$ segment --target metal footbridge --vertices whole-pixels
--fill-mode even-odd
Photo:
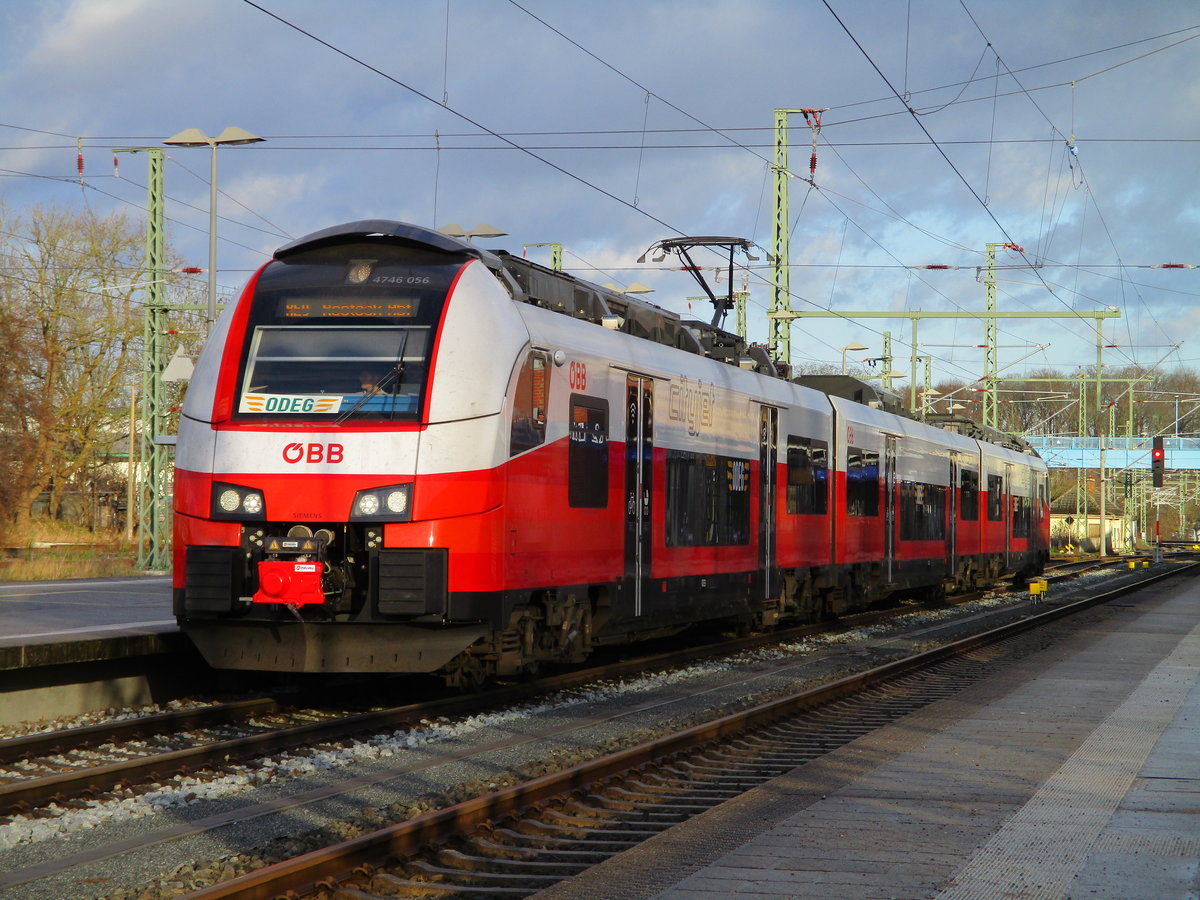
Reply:
[[[1150,470],[1152,437],[1110,437],[1024,436],[1025,440],[1035,449],[1051,468],[1072,468],[1099,469],[1101,465],[1101,448],[1104,452],[1103,462],[1106,469]],[[1200,438],[1167,436],[1163,439],[1167,470],[1200,470]]]

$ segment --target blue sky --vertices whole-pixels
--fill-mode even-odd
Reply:
[[[431,226],[492,224],[509,236],[480,243],[520,253],[526,243],[560,241],[572,272],[602,283],[650,285],[650,301],[685,314],[696,289],[687,274],[635,263],[650,242],[677,234],[730,235],[772,245],[774,108],[825,107],[814,187],[807,183],[811,132],[794,116],[789,163],[793,308],[846,311],[848,319],[809,319],[793,326],[793,362],[840,363],[842,345],[864,343],[850,358],[881,355],[883,331],[892,331],[897,369],[908,370],[908,320],[854,319],[853,310],[981,311],[985,292],[975,276],[987,242],[1015,241],[1027,252],[1001,256],[1000,310],[1121,311],[1104,329],[1105,364],[1200,368],[1200,269],[1148,269],[1162,263],[1199,263],[1200,9],[1193,0],[1015,0],[1003,3],[939,0],[649,0],[596,3],[524,0],[7,0],[0,7],[0,200],[11,214],[40,203],[143,215],[145,156],[122,156],[114,178],[113,148],[155,144],[190,126],[214,135],[233,124],[266,138],[264,144],[220,150],[220,288],[229,293],[286,240],[342,221],[386,217]],[[1090,322],[1002,320],[997,352],[1005,375],[1094,364],[1096,336]],[[208,149],[171,149],[165,170],[170,241],[191,265],[207,265]],[[978,321],[923,321],[918,354],[932,355],[935,379],[979,377],[984,329]],[[750,339],[765,341],[770,271],[751,272]],[[76,141],[84,147],[84,185],[76,174]]]

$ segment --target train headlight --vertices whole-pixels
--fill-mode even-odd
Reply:
[[[249,521],[264,521],[266,517],[264,496],[260,490],[238,485],[214,481],[212,488],[211,514],[213,519]]]
[[[381,487],[360,491],[355,496],[351,510],[351,519],[359,521],[396,522],[411,520],[411,506],[412,484],[404,484]]]

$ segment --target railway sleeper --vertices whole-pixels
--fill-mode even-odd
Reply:
[[[666,821],[670,819],[683,820],[696,812],[711,807],[713,803],[688,803],[683,800],[666,801],[652,797],[615,796],[607,793],[603,795],[590,795],[585,799],[590,807],[628,812],[637,812],[651,820]]]
[[[676,775],[669,772],[662,765],[657,765],[653,768],[645,769],[629,777],[625,783],[637,786],[644,790],[660,792],[665,794],[674,793],[691,793],[701,787],[687,779],[682,779]]]
[[[818,742],[826,742],[839,739],[831,736],[831,732],[839,734],[850,729],[837,728],[833,729],[819,726],[807,721],[798,721],[790,723],[777,723],[769,727],[767,731],[773,739],[793,745],[797,742],[808,740]]]
[[[758,758],[760,754],[759,749],[729,744],[722,744],[716,752],[720,758],[732,761],[738,761],[753,760]]]
[[[439,884],[445,885],[451,883],[464,886],[513,887],[525,886],[525,893],[532,893],[532,888],[550,886],[562,880],[561,875],[510,874],[499,872],[478,872],[440,866],[424,860],[408,860],[404,865],[405,872],[410,879],[416,880],[422,877],[437,879]]]
[[[468,885],[429,880],[420,880],[400,877],[385,873],[379,873],[371,877],[369,888],[379,897],[425,897],[436,892],[450,896],[473,893],[477,893],[484,897],[501,896],[521,897],[528,896],[530,890],[508,885]],[[334,900],[374,900],[371,895],[359,894],[345,894],[341,890],[335,895]]]
[[[744,755],[737,756],[732,759],[740,762],[771,766],[795,764],[794,760],[802,759],[804,754],[789,746],[775,746],[768,748],[764,748],[761,752],[752,754],[744,751]]]
[[[789,769],[804,764],[812,759],[814,754],[794,750],[790,752],[779,752],[773,755],[760,757],[756,760],[760,767],[767,767]]]
[[[736,738],[730,740],[727,745],[731,750],[756,754],[773,752],[781,748],[786,748],[788,742],[775,739],[768,739],[761,734],[757,733]]]
[[[580,840],[595,839],[607,841],[630,841],[635,843],[642,840],[648,832],[644,829],[634,830],[609,827],[595,819],[583,818],[576,819],[560,814],[543,811],[539,820],[523,819],[518,824],[518,828],[538,834],[558,834]]]
[[[776,757],[738,755],[723,760],[719,755],[716,761],[726,766],[728,770],[734,770],[744,772],[752,772],[790,765],[788,758],[780,759]]]
[[[765,765],[760,761],[753,759],[732,758],[728,759],[723,758],[719,755],[713,756],[706,756],[690,761],[698,768],[706,768],[718,772],[726,773],[735,772],[740,775],[754,775],[763,771],[771,770],[776,767]]]
[[[655,772],[643,771],[637,775],[624,778],[623,783],[626,788],[638,793],[653,795],[668,799],[674,796],[693,793],[689,787],[673,780],[664,779]]]
[[[615,843],[612,851],[563,849],[556,846],[558,839],[543,840],[533,839],[529,836],[510,831],[502,836],[497,829],[487,833],[492,837],[504,839],[493,840],[480,836],[472,836],[465,841],[466,845],[485,855],[517,859],[533,858],[557,862],[576,863],[591,865],[602,861],[627,845]]]
[[[674,824],[685,820],[689,814],[674,813],[662,810],[656,806],[634,805],[596,795],[591,795],[572,804],[570,811],[575,814],[594,815],[606,825],[613,824],[624,827],[636,827],[644,824],[653,826]]]
[[[436,855],[437,862],[445,866],[464,871],[510,875],[550,876],[559,880],[577,874],[589,867],[591,863],[558,861],[552,862],[541,860],[519,860],[500,856],[478,855],[467,854],[457,849],[447,848],[438,851]]]
[[[690,782],[711,784],[724,789],[730,789],[737,788],[744,791],[761,783],[761,779],[748,777],[733,778],[716,766],[698,767],[693,765],[689,762],[681,762],[670,770],[683,780]]]
[[[739,794],[739,790],[731,788],[727,789],[716,785],[699,787],[678,782],[671,782],[669,794],[664,792],[663,796],[670,796],[674,794],[685,794],[689,796],[717,800],[728,799]],[[652,784],[646,787],[654,787]],[[635,785],[640,784],[635,781]]]
[[[635,845],[638,841],[627,839],[623,840],[603,839],[590,834],[580,838],[559,836],[555,834],[524,832],[508,828],[493,828],[490,833],[496,838],[511,842],[518,846],[527,846],[562,853],[603,854],[607,856],[621,851]]]
[[[603,834],[618,834],[626,836],[655,834],[671,824],[652,821],[636,821],[616,818],[617,811],[603,810],[604,815],[588,815],[592,811],[585,809],[577,809],[578,815],[546,811],[542,814],[549,820],[555,821],[564,826],[579,828]]]
[[[669,795],[658,793],[650,793],[631,790],[626,787],[611,787],[604,792],[617,801],[641,804],[654,804],[662,807],[691,808],[706,808],[712,805],[711,798],[700,798],[691,793],[675,795]]]

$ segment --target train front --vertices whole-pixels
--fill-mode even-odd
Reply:
[[[507,455],[498,426],[514,361],[529,339],[506,291],[474,248],[439,233],[394,222],[366,221],[321,231],[282,248],[251,282],[211,335],[189,388],[179,432],[175,481],[174,611],[181,626],[213,667],[293,672],[436,671],[488,633],[488,624],[473,608],[457,618],[449,606],[449,559],[457,541],[477,582],[499,579],[503,556],[503,482],[495,468]]]

